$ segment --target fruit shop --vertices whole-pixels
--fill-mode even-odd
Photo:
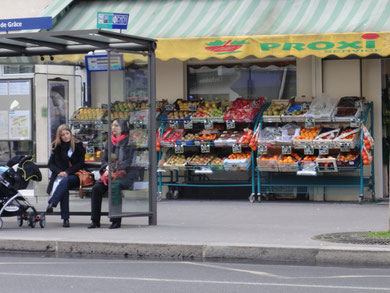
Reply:
[[[296,174],[290,178],[312,182],[316,180],[325,182],[352,175],[363,178],[364,194],[371,194],[373,184],[377,197],[387,196],[387,192],[382,165],[382,137],[381,100],[385,74],[390,72],[390,66],[386,57],[390,53],[386,44],[389,30],[383,11],[378,12],[379,4],[371,10],[369,20],[362,18],[349,18],[358,10],[363,12],[371,6],[356,7],[354,1],[335,1],[351,12],[340,15],[333,26],[334,8],[330,2],[319,7],[314,4],[307,8],[304,1],[267,1],[267,6],[261,1],[172,1],[168,3],[157,1],[116,1],[111,8],[139,12],[125,31],[131,35],[140,35],[158,39],[156,73],[156,82],[158,137],[156,144],[159,151],[158,174],[161,194],[176,197],[184,187],[175,185],[185,183],[193,190],[204,185],[210,193],[215,185],[231,183],[235,188],[227,187],[224,191],[240,192],[239,188],[244,188],[243,196],[265,197],[278,191],[284,192],[286,186],[275,186],[278,176]],[[145,144],[143,102],[145,95],[145,59],[139,58],[130,64],[117,55],[115,67],[111,73],[113,79],[124,81],[112,88],[112,104],[107,106],[106,97],[107,90],[102,83],[107,72],[103,71],[88,72],[88,60],[83,56],[76,60],[64,57],[59,60],[81,65],[81,79],[87,87],[74,97],[75,103],[69,105],[67,118],[74,126],[74,130],[86,139],[89,150],[89,161],[99,161],[103,137],[90,139],[92,131],[99,136],[105,132],[105,124],[80,124],[81,106],[92,109],[91,118],[103,121],[109,110],[116,117],[127,117],[137,126],[134,133],[138,145]],[[93,20],[104,1],[70,1],[55,12],[56,23],[54,29],[92,29],[97,23],[74,21],[81,12]],[[294,194],[309,193],[312,200],[355,200],[361,197],[361,187],[353,179],[348,187],[322,183],[301,191],[303,183],[288,190]],[[366,154],[361,150],[366,144],[361,131],[346,135],[348,143],[331,142],[347,129],[356,129],[358,124],[366,127],[375,141],[375,153]],[[277,128],[275,136],[279,139],[281,133],[295,134],[302,139],[262,142],[263,129]],[[351,109],[336,105],[344,97],[358,97],[361,106]],[[275,156],[279,159],[269,167],[278,172],[262,171],[258,164],[262,158]],[[353,157],[362,163],[353,170],[343,170],[341,164]],[[302,170],[302,163],[310,160],[316,167],[316,176],[312,177],[309,167]],[[182,163],[172,167],[167,163],[172,155]],[[46,159],[48,152],[37,146],[38,157]],[[254,15],[265,15],[272,10],[275,19],[259,18]],[[337,168],[338,172],[322,172],[331,165]],[[191,159],[204,163],[203,156],[209,163],[199,165],[191,163]],[[48,142],[47,138],[37,132],[37,140]],[[237,165],[224,163],[231,159],[243,162]],[[316,11],[322,11],[321,18],[310,17]],[[293,167],[297,159],[300,170]],[[302,9],[309,15],[299,16]],[[45,126],[37,123],[37,130]],[[286,169],[295,171],[281,172]],[[203,21],[198,21],[201,14]]]

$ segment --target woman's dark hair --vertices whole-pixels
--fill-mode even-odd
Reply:
[[[129,125],[129,124],[128,120],[120,118],[116,118],[111,122],[117,121],[121,128],[121,135],[125,134],[128,135],[130,130]]]

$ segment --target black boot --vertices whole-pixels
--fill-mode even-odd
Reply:
[[[121,227],[121,223],[120,219],[118,220],[114,220],[109,228],[110,229],[116,229]]]
[[[68,219],[64,219],[63,222],[63,227],[66,228],[70,227],[69,220]]]
[[[52,203],[49,203],[48,207],[47,205],[46,213],[48,214],[53,213],[53,207]]]
[[[100,222],[92,221],[88,227],[88,229],[100,228]]]

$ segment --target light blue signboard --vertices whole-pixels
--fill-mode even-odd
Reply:
[[[97,28],[116,29],[127,29],[128,20],[129,18],[129,14],[114,13],[98,12],[97,15]]]
[[[86,66],[88,71],[107,71],[108,67],[108,60],[107,55],[87,55],[85,56]],[[124,66],[123,55],[121,54],[112,54],[111,57],[111,70],[117,71],[124,70]]]
[[[31,29],[48,29],[52,28],[52,18],[50,17],[38,17],[34,18],[30,18],[10,19],[1,19],[0,22],[0,31],[26,30]]]

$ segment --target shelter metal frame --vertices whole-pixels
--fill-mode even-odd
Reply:
[[[13,57],[76,54],[87,54],[92,51],[99,50],[106,50],[108,54],[108,105],[111,105],[111,92],[110,59],[111,51],[118,50],[122,52],[139,54],[148,56],[148,70],[149,122],[149,186],[149,213],[134,213],[125,216],[148,216],[149,220],[149,225],[157,225],[156,180],[156,168],[157,160],[155,151],[156,147],[156,127],[154,118],[156,114],[155,104],[156,100],[156,85],[155,67],[156,61],[155,57],[156,43],[155,39],[146,38],[135,36],[99,29],[91,30],[67,31],[47,31],[28,33],[21,32],[0,34],[0,57]],[[111,114],[110,107],[108,107],[108,123],[111,123]],[[109,191],[111,194],[111,184],[109,184]],[[109,155],[109,165],[112,159]],[[109,126],[109,136],[111,130]]]

